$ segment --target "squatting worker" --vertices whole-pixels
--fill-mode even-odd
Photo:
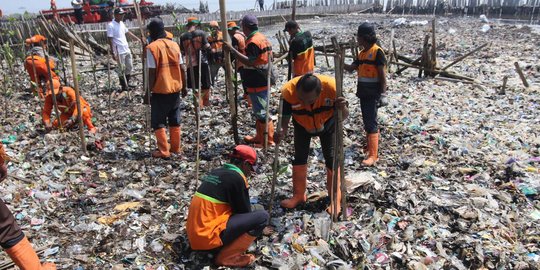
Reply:
[[[117,70],[122,91],[125,91],[129,88],[133,88],[136,86],[129,84],[132,77],[133,59],[126,36],[126,33],[135,40],[141,40],[127,29],[123,21],[125,12],[122,8],[116,8],[114,11],[114,19],[107,25],[107,35],[113,59],[119,63]]]
[[[241,53],[241,54],[246,55],[246,35],[241,31],[239,26],[233,21],[227,22],[227,27],[228,33],[231,38],[231,43],[232,47]],[[242,70],[244,65],[234,57],[234,54],[231,54],[231,62],[232,60],[236,71],[240,76],[240,80],[241,78]],[[242,79],[242,85],[244,92],[243,98],[247,100],[250,107],[251,103],[249,99],[244,82]]]
[[[180,139],[181,141],[180,114],[180,92],[182,91],[185,97],[186,91],[184,80],[183,63],[180,48],[177,43],[167,38],[167,34],[164,28],[164,24],[162,20],[158,18],[152,18],[147,26],[151,41],[147,48],[147,61],[149,84],[152,93],[151,98],[151,125],[154,131],[157,140],[158,150],[153,152],[151,156],[162,158],[168,158],[171,153],[179,154],[181,150]],[[170,149],[167,139],[166,128],[169,127],[170,137]]]
[[[255,170],[257,157],[254,149],[245,145],[237,145],[230,155],[230,163],[212,171],[202,179],[202,183],[195,194],[190,204],[187,222],[187,233],[191,248],[195,250],[213,250],[221,248],[215,260],[217,266],[244,267],[254,262],[255,258],[253,255],[244,253],[255,239],[262,234],[269,218],[268,213],[264,210],[252,211],[250,204],[248,178]]]
[[[52,94],[56,95],[56,100],[60,116],[60,120],[64,128],[69,128],[78,124],[78,113],[76,101],[76,94],[73,88],[66,86],[61,86],[57,81],[53,81],[53,91],[45,97],[44,107],[42,113],[42,119],[47,131],[49,131],[59,126],[58,119],[54,120],[51,124],[51,116],[53,108],[53,101]],[[93,134],[97,133],[97,129],[92,122],[92,112],[89,104],[81,95],[80,100],[81,112],[83,124],[87,127],[89,132]],[[50,84],[46,84],[50,92]]]
[[[367,158],[361,163],[366,166],[373,166],[378,160],[379,130],[377,120],[378,103],[381,97],[386,91],[387,87],[386,74],[386,58],[382,49],[376,44],[377,40],[376,34],[373,26],[369,23],[363,23],[358,27],[357,36],[358,43],[363,49],[358,55],[356,60],[350,65],[345,65],[344,69],[350,72],[356,70],[358,75],[357,93],[356,94],[360,99],[362,115],[367,141]]]
[[[295,77],[303,75],[309,73],[313,73],[315,62],[315,57],[312,36],[309,31],[302,31],[296,21],[291,20],[286,23],[284,31],[289,33],[291,38],[290,43],[290,47],[289,52],[291,53],[291,57],[293,61],[293,76]]]
[[[212,86],[216,86],[215,85],[216,78],[220,68],[223,67],[223,61],[224,57],[223,48],[223,33],[221,32],[217,21],[211,21],[209,24],[211,32],[210,36],[208,37],[208,41],[211,47],[211,50],[209,59],[211,80]]]
[[[210,46],[206,32],[200,29],[201,25],[201,21],[195,17],[188,17],[186,26],[188,30],[180,36],[180,49],[184,52],[188,69],[187,80],[187,88],[194,89],[201,89],[202,87],[200,105],[201,107],[210,105],[210,90],[211,86],[209,65],[208,64],[208,55],[210,50]],[[199,60],[201,64],[201,74],[199,74]],[[191,73],[193,73],[195,82],[192,82]],[[200,77],[201,84],[199,87],[199,75]],[[199,52],[201,52],[201,60],[199,57]]]
[[[247,36],[246,43],[246,55],[241,53],[230,44],[224,43],[231,51],[237,60],[244,64],[241,74],[243,82],[247,89],[252,105],[253,112],[256,119],[256,135],[244,137],[245,142],[261,146],[264,142],[264,135],[266,128],[268,124],[268,143],[273,144],[274,128],[272,120],[266,123],[266,107],[268,103],[267,96],[268,87],[267,78],[269,71],[269,55],[272,51],[271,43],[267,39],[259,30],[258,25],[258,21],[256,17],[252,15],[245,15],[241,21],[242,32]]]
[[[3,200],[0,199],[0,244],[12,260],[20,269],[27,270],[55,270],[56,268],[55,264],[51,263],[45,263],[42,265],[35,251],[17,223],[13,215],[7,207]],[[2,143],[0,143],[0,183],[7,178],[7,168],[5,164],[9,159],[4,150]]]
[[[310,147],[311,137],[319,136],[325,161],[327,176],[326,186],[330,195],[331,193],[333,174],[333,157],[335,133],[335,124],[334,112],[336,108],[341,109],[345,120],[348,116],[347,100],[343,97],[336,97],[336,86],[334,78],[324,75],[314,75],[310,73],[295,78],[288,82],[282,87],[283,109],[282,129],[275,137],[275,141],[279,142],[287,133],[292,115],[294,130],[294,159],[292,163],[293,167],[293,197],[280,202],[283,208],[295,208],[298,204],[306,202],[307,163]],[[337,196],[337,209],[340,209],[341,195],[338,181]],[[331,213],[334,208],[331,204],[327,211]]]
[[[49,65],[50,69],[48,69],[45,57],[46,52],[45,49],[47,39],[43,36],[38,34],[31,37],[25,40],[26,45],[30,47],[27,52],[27,56],[24,62],[24,66],[29,75],[32,82],[33,82],[32,87],[37,94],[42,98],[46,95],[43,88],[41,87],[43,83],[49,82],[49,71],[53,79],[59,81],[60,79],[55,70],[56,65],[54,57],[49,57]]]

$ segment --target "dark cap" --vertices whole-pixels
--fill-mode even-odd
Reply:
[[[375,30],[372,24],[367,22],[363,22],[358,28],[357,33],[358,36],[373,35],[375,34]]]
[[[161,18],[152,18],[147,25],[147,28],[149,31],[154,33],[159,32],[164,30],[164,24]]]
[[[247,162],[252,165],[252,166],[255,172],[256,169],[257,155],[255,150],[251,147],[246,145],[239,145],[235,147],[233,151],[230,155],[231,158],[236,158]]]
[[[297,27],[299,26],[297,22],[293,20],[290,20],[286,22],[285,27],[283,31],[287,31],[287,30],[299,28]]]
[[[254,15],[248,14],[243,17],[241,21],[242,25],[251,26],[259,25],[258,24],[258,20]]]
[[[114,11],[114,14],[125,14],[125,13],[124,9],[120,8],[116,8]]]

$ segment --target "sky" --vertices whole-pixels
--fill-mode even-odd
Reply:
[[[42,10],[50,8],[50,0],[24,0],[20,1],[14,0],[0,0],[0,6],[5,16],[14,13],[23,13],[26,11],[36,13]],[[229,10],[240,10],[253,9],[255,5],[255,0],[226,0],[227,8]],[[154,2],[155,4],[176,3],[180,4],[190,9],[194,8],[199,9],[199,0],[180,0],[182,1],[174,0],[147,0],[150,2]],[[71,0],[56,0],[58,8],[71,8]],[[208,0],[209,8],[211,12],[217,11],[219,8],[219,0]],[[265,3],[270,3],[270,0],[266,0]]]

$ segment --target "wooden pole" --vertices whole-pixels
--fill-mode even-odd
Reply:
[[[325,44],[325,40],[324,39],[322,40],[323,44],[323,52],[325,56],[326,63],[328,68],[330,67],[329,61],[327,53]]]
[[[93,81],[94,89],[94,93],[96,94],[98,93],[98,89],[97,84],[98,86],[98,81],[96,75],[96,69],[95,64],[93,58],[93,52],[89,51],[88,52],[90,55],[90,59],[92,67],[92,71],[94,82]]]
[[[275,142],[274,151],[273,170],[271,187],[270,198],[268,209],[268,210],[270,217],[272,216],[272,212],[273,204],[275,197],[275,187],[279,170],[280,170],[279,165],[279,146],[280,142],[276,143]],[[283,102],[283,98],[281,97],[279,102],[278,113],[278,120],[276,129],[276,133],[277,135],[281,131],[282,119]]]
[[[53,102],[53,104],[58,123],[59,123],[60,131],[63,131],[63,123],[62,123],[58,108],[56,97],[54,90],[52,75],[52,71],[51,70],[49,61],[48,52],[44,51],[45,60],[48,73],[48,80],[50,85],[51,91],[51,95]],[[46,89],[44,89],[45,95],[46,93]],[[38,80],[39,82],[39,77]]]
[[[431,68],[434,69],[435,69],[437,64],[436,55],[436,20],[435,17],[432,21],[432,46],[430,63],[429,63]]]
[[[238,121],[236,101],[237,98],[235,93],[233,93],[232,74],[233,72],[231,64],[231,60],[230,51],[226,48],[224,51],[225,73],[226,88],[226,92],[228,97],[230,113],[231,113],[231,126],[233,133],[233,137],[235,144],[239,145],[240,141],[238,131]],[[227,24],[226,7],[225,0],[220,0],[219,4],[220,4],[221,29],[223,34],[223,38],[225,42],[230,43],[231,41],[229,36],[227,33]]]
[[[65,64],[63,57],[63,53],[62,48],[60,41],[60,39],[58,39],[57,42],[58,46],[59,54],[58,56],[61,63],[63,75],[63,81],[64,85],[67,85],[67,80]]]
[[[35,65],[35,61],[33,53],[31,51],[30,55],[32,64],[32,69],[34,77],[34,78],[36,81],[37,82],[31,81],[31,89],[37,93],[39,98],[39,90],[40,92],[39,85],[39,81],[40,81],[36,71]],[[34,45],[32,45],[32,50],[33,52]],[[42,91],[44,90],[42,89],[40,90]]]
[[[426,35],[424,40],[422,54],[421,66],[425,68],[426,70],[430,68],[427,66],[429,61],[428,56],[429,58],[428,51],[428,45],[429,35]],[[422,77],[422,73],[424,70],[424,75],[427,76],[427,74],[424,69],[419,69],[418,77]]]
[[[293,0],[292,5],[292,7],[291,20],[295,20],[296,14],[296,5],[297,1],[295,0]]]
[[[81,149],[83,153],[86,153],[86,145],[83,128],[82,114],[82,110],[80,100],[80,94],[78,81],[77,74],[77,69],[75,60],[75,56],[73,48],[74,48],[74,40],[70,39],[71,58],[72,70],[73,81],[76,95],[76,104],[78,112],[79,135],[80,136],[81,144]],[[60,120],[59,118],[59,122],[61,122]]]
[[[272,58],[272,53],[270,50],[268,53],[268,59],[267,86],[267,92],[266,109],[266,113],[264,137],[264,143],[263,145],[265,154],[267,153],[268,145],[269,121],[271,121],[270,116],[269,118],[270,113],[270,109],[271,89],[271,83],[272,63],[273,59]]]
[[[521,67],[520,67],[518,62],[514,62],[514,65],[517,72],[524,86],[527,88],[529,87],[529,85],[522,71]]]
[[[486,43],[476,48],[464,55],[458,58],[449,64],[442,68],[443,71],[456,64],[464,59],[469,56],[480,50],[489,45],[489,43]]]
[[[503,81],[500,92],[499,93],[499,94],[504,95],[505,93],[506,88],[507,84],[508,76],[504,76],[503,79]]]

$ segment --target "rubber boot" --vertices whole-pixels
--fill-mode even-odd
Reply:
[[[266,131],[266,125],[263,123],[265,122],[257,121],[260,122],[260,125],[256,127],[261,129],[257,130],[257,134],[261,134],[260,143],[255,143],[254,147],[259,148],[264,148],[264,135]],[[274,141],[274,126],[273,122],[269,119],[268,134],[268,146],[272,146],[275,144]]]
[[[158,150],[152,152],[152,156],[158,158],[168,158],[170,157],[169,146],[167,139],[166,129],[164,128],[160,128],[156,130],[155,129],[155,134],[157,141]]]
[[[375,133],[368,134],[367,141],[368,139],[368,158],[362,161],[362,165],[367,166],[373,166],[378,160],[378,150],[379,136],[379,132]]]
[[[262,138],[264,130],[260,128],[264,125],[263,122],[257,120],[256,123],[256,135],[254,136],[249,136],[249,135],[244,137],[244,141],[248,144],[259,144],[262,142]]]
[[[125,75],[126,77],[126,84],[129,89],[132,89],[136,87],[136,85],[130,84],[130,79],[131,81],[132,76],[130,73],[129,75]]]
[[[39,258],[26,237],[24,237],[21,241],[14,246],[6,250],[6,252],[15,264],[22,270],[55,270],[56,268],[55,264],[51,263],[45,263],[41,265]]]
[[[256,237],[252,236],[247,233],[244,233],[228,245],[223,247],[218,254],[215,260],[215,264],[219,266],[236,267],[243,267],[247,266],[251,264],[255,261],[255,256],[250,254],[246,254],[244,253],[249,247]]]
[[[337,210],[338,216],[341,212],[341,188],[340,190],[341,182],[340,174],[338,171],[337,180],[337,199],[336,197]],[[327,178],[326,185],[328,193],[331,199],[333,195],[332,190],[333,175],[334,175],[332,170],[327,168]],[[332,214],[334,210],[333,205],[331,200],[330,206],[325,210],[330,214]]]
[[[175,154],[179,154],[181,151],[181,130],[180,126],[175,126],[173,127],[169,127],[170,139],[170,152]]]
[[[305,195],[306,190],[307,178],[307,164],[303,165],[293,165],[293,171],[292,175],[293,181],[293,194],[292,198],[281,201],[281,206],[285,208],[295,208],[298,204],[303,203],[307,200],[306,193]]]
[[[119,80],[121,86],[121,90],[123,91],[127,91],[128,89],[126,81],[122,75],[121,77],[120,75]]]

